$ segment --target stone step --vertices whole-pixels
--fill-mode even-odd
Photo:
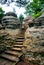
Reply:
[[[22,45],[14,45],[15,48],[22,48],[24,46]]]
[[[8,54],[3,53],[3,55],[2,53],[0,57],[10,61],[15,62],[19,61],[20,60],[16,57]]]
[[[20,35],[16,35],[16,37],[19,36],[24,37],[24,34],[18,34]]]
[[[25,40],[23,39],[16,39],[16,43],[18,41],[19,42],[23,42]]]
[[[13,56],[20,57],[21,55],[22,54],[16,51],[5,51],[5,54],[8,54]]]
[[[11,64],[15,65],[17,63],[13,62],[12,62],[8,60],[0,58],[0,65],[13,65]]]
[[[17,40],[14,42],[23,42],[23,40]]]
[[[24,42],[16,42],[16,44],[22,44]]]
[[[16,41],[15,45],[23,45],[23,43],[17,43]],[[13,44],[13,46],[14,46],[14,45]]]
[[[10,49],[13,51],[21,52],[23,50],[20,48],[14,48],[16,47]]]
[[[23,29],[21,32],[20,30],[20,34],[25,32],[24,31]]]
[[[2,61],[4,62],[0,62],[0,65],[6,65],[7,63],[7,61]]]
[[[3,60],[10,61],[5,64],[5,62],[4,65],[12,65],[14,64],[9,63],[11,64],[8,63],[10,62],[14,62],[15,64],[14,65],[18,62],[19,61],[19,57],[23,54],[22,53],[23,42],[25,38],[24,37],[24,33],[25,32],[21,31],[20,34],[16,35],[16,38],[15,45],[9,46],[6,47],[9,48],[9,49],[0,55],[0,58],[5,59]],[[1,62],[3,63],[3,61]],[[2,64],[2,65],[3,65],[3,64]]]
[[[24,39],[24,37],[19,37],[18,35],[17,39]]]
[[[16,42],[15,46],[16,45],[23,45],[23,42]]]

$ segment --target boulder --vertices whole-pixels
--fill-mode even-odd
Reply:
[[[18,19],[16,14],[12,12],[7,12],[9,13],[6,13],[2,19],[2,22],[5,28],[16,29],[20,28],[20,23]]]
[[[42,13],[42,15],[35,19],[35,25],[42,27],[44,27],[44,13]]]

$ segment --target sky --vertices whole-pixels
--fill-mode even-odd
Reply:
[[[25,9],[24,7],[17,7],[15,4],[17,3],[13,2],[9,5],[11,6],[7,6],[6,4],[2,5],[4,4],[0,4],[0,8],[1,6],[2,8],[5,12],[5,13],[9,12],[13,12],[13,9],[15,9],[15,13],[17,14],[18,18],[21,13],[24,17],[26,17],[25,13],[24,15]],[[29,0],[31,1],[33,0]]]
[[[25,13],[24,15],[25,9],[24,7],[18,7],[14,4],[16,3],[11,3],[10,6],[7,6],[5,3],[4,5],[0,4],[0,8],[1,6],[2,8],[5,12],[5,13],[9,12],[13,12],[13,9],[15,9],[15,12],[19,18],[20,13],[21,14],[25,16],[23,17],[26,17]]]

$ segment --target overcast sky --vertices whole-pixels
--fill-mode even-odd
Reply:
[[[25,10],[25,8],[23,7],[17,7],[15,4],[17,3],[13,2],[8,6],[5,4],[4,5],[0,4],[0,8],[1,6],[5,12],[5,13],[8,12],[13,12],[13,10],[14,8],[18,17],[20,14],[24,15],[25,18],[27,16],[24,14]],[[31,0],[31,1],[32,1],[33,0]]]
[[[21,14],[25,16],[27,16],[23,13],[25,12],[25,8],[23,7],[20,8],[20,7],[15,6],[15,3],[11,3],[10,6],[5,5],[7,4],[3,5],[0,4],[0,7],[2,7],[6,14],[6,12],[10,12],[11,11],[12,13],[14,8],[15,10],[17,15],[19,16]]]

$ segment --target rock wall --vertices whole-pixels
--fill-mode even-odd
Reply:
[[[42,15],[35,19],[36,26],[37,25],[43,27],[44,27],[44,13],[42,13]]]
[[[3,25],[5,28],[16,29],[20,28],[20,23],[18,19],[16,14],[12,12],[7,12],[9,13],[6,13],[4,17],[3,16],[2,21]]]
[[[29,61],[32,61],[36,63],[36,62],[40,64],[44,64],[44,26],[43,25],[39,26],[40,25],[35,25],[35,22],[33,27],[29,27],[29,25],[25,32],[25,40],[23,46],[24,44],[25,50],[26,51],[22,51],[29,57]],[[44,21],[43,19],[41,22]],[[30,24],[30,23],[29,22],[29,24]],[[37,23],[36,22],[36,24],[37,24]],[[38,22],[38,24],[39,24],[39,23]],[[42,28],[42,26],[43,26],[43,27]],[[26,47],[25,48],[25,46],[26,46]]]

